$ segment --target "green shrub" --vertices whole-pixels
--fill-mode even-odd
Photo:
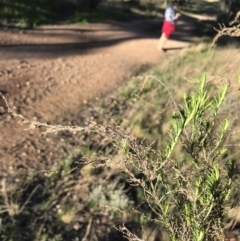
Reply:
[[[127,174],[131,183],[142,188],[145,196],[145,200],[148,204],[152,212],[148,211],[144,213],[145,218],[155,222],[167,230],[171,241],[180,240],[202,241],[203,240],[222,240],[224,236],[223,231],[223,220],[226,213],[225,204],[229,199],[232,188],[233,178],[236,168],[234,162],[230,160],[226,161],[227,149],[223,147],[224,138],[228,130],[229,123],[227,119],[221,121],[218,117],[218,111],[226,95],[229,86],[224,84],[215,96],[210,96],[210,92],[206,81],[206,74],[203,74],[198,84],[198,91],[184,96],[184,106],[180,107],[175,103],[175,108],[172,118],[171,126],[168,139],[162,147],[157,153],[153,150],[137,144],[134,139],[126,137],[122,143],[122,150],[125,157],[121,164],[118,168]],[[130,240],[135,240],[133,235],[125,228],[121,229]],[[141,174],[141,178],[137,177],[136,173]],[[151,151],[155,155],[150,155]]]

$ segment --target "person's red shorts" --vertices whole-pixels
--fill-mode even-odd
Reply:
[[[170,22],[169,22],[165,20],[162,27],[162,33],[164,33],[168,39],[169,37],[170,39],[171,34],[175,31],[175,25]]]

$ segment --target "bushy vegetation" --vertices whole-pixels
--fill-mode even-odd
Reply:
[[[234,112],[237,108],[233,103],[238,97],[231,91],[240,87],[236,80],[240,70],[234,67],[235,62],[231,64],[227,61],[232,60],[233,50],[208,49],[207,46],[201,45],[180,53],[178,57],[169,55],[169,59],[162,63],[161,68],[157,68],[141,76],[120,89],[110,101],[107,97],[100,104],[99,112],[94,115],[98,117],[86,122],[84,126],[77,127],[51,126],[44,124],[31,122],[9,110],[14,115],[33,127],[42,127],[49,133],[62,131],[79,132],[84,135],[85,141],[76,154],[62,161],[58,161],[48,170],[37,170],[33,173],[26,173],[2,177],[0,189],[0,240],[37,240],[41,241],[48,240],[58,241],[67,240],[123,240],[122,235],[130,241],[149,241],[162,239],[177,240],[215,241],[224,239],[224,220],[229,209],[238,205],[239,195],[238,189],[239,173],[239,153],[236,147],[239,130],[238,117]],[[92,102],[82,111],[82,115],[95,109],[99,103]],[[239,37],[239,25],[232,29]],[[216,38],[221,37],[221,30]],[[207,70],[208,74],[201,74]],[[28,23],[34,25],[34,21]]]
[[[157,13],[165,11],[163,8],[166,1],[162,0],[155,1],[139,0],[130,0],[126,1],[120,0],[58,0],[60,1],[52,0],[0,0],[0,24],[10,24],[15,26],[28,27],[34,27],[43,24],[51,24],[61,21],[84,23],[89,22],[102,21],[107,19],[130,20],[146,16],[156,16]],[[181,9],[182,11],[201,14],[218,15],[220,22],[228,22],[233,19],[235,15],[240,8],[238,0],[222,0],[218,2],[194,1],[186,0],[178,2],[183,2]]]
[[[162,146],[159,150],[151,150],[151,148],[138,147],[130,138],[125,139],[123,149],[126,159],[121,159],[120,169],[128,174],[131,184],[142,187],[146,201],[153,212],[153,216],[146,212],[145,217],[160,224],[167,230],[170,240],[220,240],[224,238],[222,226],[222,222],[224,217],[224,204],[229,198],[232,187],[232,182],[235,171],[234,163],[228,160],[224,165],[220,165],[220,161],[227,152],[226,148],[222,147],[223,138],[228,130],[228,119],[219,124],[217,117],[217,113],[225,97],[227,90],[227,85],[224,85],[217,94],[212,99],[205,88],[206,77],[204,74],[198,84],[198,91],[184,96],[184,105],[180,110],[176,103],[175,110],[172,116],[171,127],[168,140]],[[124,229],[123,230],[130,240],[132,239],[129,232]],[[143,177],[137,178],[135,173],[141,173]],[[175,151],[178,145],[180,145],[177,155]]]
[[[238,149],[233,145],[226,149],[226,144],[238,142],[238,138],[228,134],[238,129],[237,120],[233,114],[228,122],[227,117],[232,113],[233,107],[229,108],[229,100],[238,100],[231,90],[238,87],[238,83],[226,81],[228,78],[237,80],[237,68],[229,65],[234,49],[209,51],[206,45],[200,45],[181,53],[178,57],[169,55],[169,59],[163,62],[162,66],[136,78],[120,90],[112,97],[105,97],[96,112],[96,102],[89,103],[82,111],[82,117],[92,111],[96,117],[85,127],[80,127],[80,135],[85,135],[85,141],[76,154],[65,160],[58,162],[48,170],[38,170],[34,173],[4,177],[1,181],[0,211],[1,215],[0,234],[1,240],[122,240],[121,232],[130,240],[158,240],[165,237],[164,232],[172,240],[221,240],[223,236],[224,217],[229,207],[236,204],[238,193],[235,188],[238,177]],[[201,73],[207,70],[208,74],[201,77]],[[177,66],[173,72],[171,66]],[[71,131],[69,125],[66,130]],[[120,232],[116,231],[114,225]]]
[[[57,20],[63,20],[67,18],[71,14],[72,14],[75,9],[79,7],[74,1],[60,0],[61,1],[38,0],[30,1],[32,0],[13,0],[15,1],[2,0],[0,3],[0,13],[2,22],[19,25],[26,27],[34,27],[34,26],[46,23],[50,23]]]
[[[101,177],[91,174],[87,175],[88,171],[80,168],[79,161],[75,162],[75,157],[69,157],[69,159],[59,162],[57,166],[46,172],[40,172],[30,176],[20,177],[20,176],[1,178],[0,203],[1,222],[0,231],[1,240],[52,240],[56,241],[61,240],[77,240],[84,239],[89,240],[89,235],[95,234],[100,240],[106,236],[107,229],[112,222],[112,219],[117,217],[121,218],[121,214],[115,214],[118,209],[128,210],[132,207],[123,185],[116,179],[108,184],[104,185]],[[117,210],[107,209],[106,206],[112,206]]]
[[[228,24],[228,23],[234,19],[237,13],[240,9],[240,2],[237,0],[220,0],[220,7],[222,14],[220,14],[220,18]]]
[[[43,24],[52,24],[60,21],[80,23],[93,22],[102,21],[107,19],[126,20],[130,20],[136,18],[143,17],[143,15],[136,14],[132,13],[130,8],[128,2],[121,2],[120,0],[120,8],[115,6],[115,4],[108,5],[99,7],[100,4],[105,1],[95,0],[62,0],[58,1],[54,0],[0,0],[0,23],[5,24],[10,24],[15,26],[24,27],[34,27]],[[137,7],[141,8],[141,4],[137,3]],[[116,3],[119,3],[117,0]]]

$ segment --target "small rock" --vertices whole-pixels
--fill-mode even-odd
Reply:
[[[1,106],[0,107],[0,114],[2,114],[6,113],[5,108]]]
[[[8,104],[11,109],[12,107],[14,104],[14,103],[11,99],[10,101],[9,99]]]
[[[12,118],[10,115],[7,115],[5,119],[8,123]]]
[[[32,102],[30,98],[26,98],[25,101],[26,104],[30,104]]]
[[[82,227],[78,224],[80,223],[75,223],[77,224],[74,224],[73,228],[76,230],[78,230]]]
[[[24,94],[26,93],[22,94],[21,98],[22,96],[22,100],[24,100],[28,97]],[[14,98],[14,101],[18,101],[18,99]]]

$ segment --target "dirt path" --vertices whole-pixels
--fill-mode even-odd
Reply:
[[[144,65],[151,66],[161,64],[161,59],[164,55],[156,50],[157,41],[162,20],[160,18],[151,20],[137,21],[127,24],[119,23],[114,21],[104,24],[74,25],[49,26],[30,31],[6,30],[0,30],[0,91],[7,99],[11,108],[17,112],[32,120],[51,123],[69,112],[72,113],[90,99],[101,96],[110,91],[130,76],[137,67]],[[71,147],[58,144],[59,149],[53,151],[54,140],[39,137],[37,133],[24,131],[22,127],[6,113],[3,102],[0,102],[0,156],[3,169],[8,172],[17,168],[36,166],[32,163],[52,162],[50,160],[67,153],[66,149]],[[185,47],[191,43],[200,40],[192,35],[193,21],[188,17],[182,17],[178,24],[174,39],[168,43],[168,47],[173,48]],[[52,153],[55,151],[57,156]]]

